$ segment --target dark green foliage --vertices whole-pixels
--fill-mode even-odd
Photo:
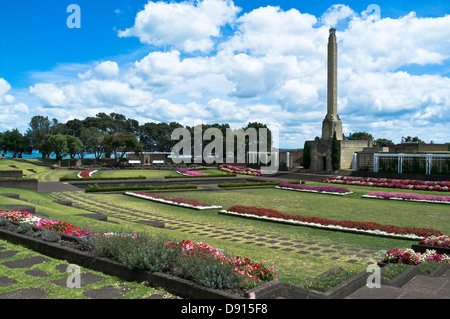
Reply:
[[[58,242],[60,239],[61,241],[61,234],[57,232],[45,229],[39,232],[40,238],[45,241],[52,242]]]
[[[334,132],[333,135],[332,144],[331,157],[331,161],[332,169],[335,171],[339,170],[340,166],[339,164],[340,156],[340,146],[339,141],[338,141],[336,136],[336,132]]]
[[[26,223],[21,223],[17,228],[17,232],[21,234],[24,234],[30,231],[32,231],[32,228],[30,224]]]
[[[276,185],[277,185],[281,183],[281,181],[277,181],[271,182],[272,181],[268,181],[264,182],[256,182],[236,183],[226,183],[218,184],[218,187],[224,188],[237,187],[256,186]],[[295,180],[293,181],[288,181],[287,183],[297,184],[301,184],[299,180]]]
[[[305,169],[309,169],[311,164],[311,160],[310,147],[309,143],[306,140],[304,144],[303,155],[303,166]]]
[[[242,277],[235,271],[233,266],[228,264],[224,260],[210,256],[197,256],[191,255],[180,260],[178,271],[183,278],[196,282],[206,287],[217,289],[234,289],[239,287],[242,281]]]
[[[182,189],[195,189],[198,187],[195,185],[186,184],[182,185],[170,185],[158,186],[154,185],[140,186],[136,185],[132,186],[127,186],[122,184],[116,187],[112,186],[108,187],[101,187],[96,184],[94,185],[89,185],[85,190],[85,192],[110,192],[132,190],[159,190]]]

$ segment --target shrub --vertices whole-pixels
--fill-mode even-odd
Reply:
[[[8,226],[10,223],[9,219],[5,218],[0,218],[0,226]]]
[[[61,234],[57,232],[46,229],[45,229],[41,231],[40,230],[39,234],[42,240],[50,242],[58,242],[60,239],[61,241]]]
[[[191,280],[209,288],[226,290],[224,289],[235,289],[239,287],[242,282],[244,277],[238,274],[234,269],[233,265],[227,261],[215,257],[210,255],[201,257],[191,254],[182,259],[179,264],[179,270],[180,274],[183,278]]]
[[[24,234],[30,231],[32,231],[32,226],[30,224],[26,223],[20,223],[20,224],[17,228],[17,232],[21,234]]]

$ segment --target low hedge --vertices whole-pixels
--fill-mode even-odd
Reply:
[[[102,177],[82,178],[74,178],[66,176],[60,177],[59,181],[76,181],[95,180],[127,180],[142,179],[146,179],[146,177],[144,176],[138,175],[140,176],[132,177]]]
[[[234,177],[237,175],[235,174],[209,174],[207,175],[192,176],[180,175],[173,175],[175,176],[169,175],[163,177],[165,178],[202,178],[219,177]]]
[[[113,192],[117,191],[138,190],[162,190],[191,189],[195,189],[198,187],[195,185],[188,184],[180,185],[169,185],[159,186],[155,185],[139,186],[138,185],[130,186],[121,185],[117,186],[113,186],[101,187],[97,184],[93,185],[89,185],[85,190],[85,192]]]
[[[256,186],[261,186],[278,185],[282,182],[281,181],[277,181],[271,182],[272,181],[267,181],[265,182],[255,182],[235,183],[229,183],[229,182],[218,184],[218,187],[224,188],[237,187]],[[295,181],[291,181],[288,183],[296,184],[300,184],[300,183],[304,184],[304,181],[294,180]]]

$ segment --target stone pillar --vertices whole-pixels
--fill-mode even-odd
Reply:
[[[328,67],[327,90],[327,114],[323,122],[322,133],[322,138],[324,139],[331,140],[333,136],[334,131],[336,131],[336,136],[338,140],[342,140],[342,123],[338,115],[337,110],[337,42],[335,33],[336,31],[333,27],[330,31],[328,42]]]

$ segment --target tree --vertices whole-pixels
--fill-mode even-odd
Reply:
[[[338,141],[336,136],[336,132],[334,132],[333,135],[332,142],[331,157],[331,161],[332,169],[335,171],[339,170],[340,164],[339,166],[340,152],[340,146],[339,141]]]
[[[80,138],[70,135],[66,135],[66,136],[68,151],[69,156],[73,159],[77,154],[82,158],[84,157],[84,146]]]
[[[51,123],[48,117],[38,116],[34,116],[31,120],[29,124],[30,128],[27,133],[30,138],[33,149],[37,150],[41,153],[44,158],[46,158],[50,155],[51,151],[47,147],[46,138],[50,131]]]
[[[64,158],[64,157],[68,155],[69,150],[67,142],[67,136],[62,134],[57,134],[53,135],[49,134],[46,137],[47,143],[46,143],[49,150],[50,150],[50,154],[53,153],[55,154],[56,160],[60,160]]]
[[[352,140],[366,140],[368,138],[369,140],[373,140],[374,139],[372,135],[370,133],[364,132],[357,132],[352,134]]]
[[[394,145],[394,142],[391,140],[389,140],[385,138],[379,138],[375,140],[375,143],[378,145],[385,146],[390,145]]]
[[[303,166],[305,169],[309,169],[311,164],[311,157],[310,150],[310,146],[308,142],[309,141],[305,141],[304,145],[303,154]]]
[[[3,133],[2,142],[1,141],[2,147],[1,147],[4,152],[10,152],[13,158],[22,158],[22,154],[31,154],[32,150],[31,143],[27,135],[22,135],[16,128],[11,131],[7,131]]]
[[[84,145],[85,152],[93,153],[95,158],[98,160],[105,154],[105,149],[104,138],[106,134],[102,132],[99,128],[95,127],[88,127],[90,128],[85,128],[81,131],[80,136],[81,141]]]
[[[105,139],[105,143],[114,151],[116,159],[121,159],[125,156],[126,152],[130,152],[134,151],[136,154],[143,151],[143,147],[142,149],[142,144],[138,142],[135,135],[121,132],[117,132],[106,136]],[[119,154],[119,156],[116,155]]]

